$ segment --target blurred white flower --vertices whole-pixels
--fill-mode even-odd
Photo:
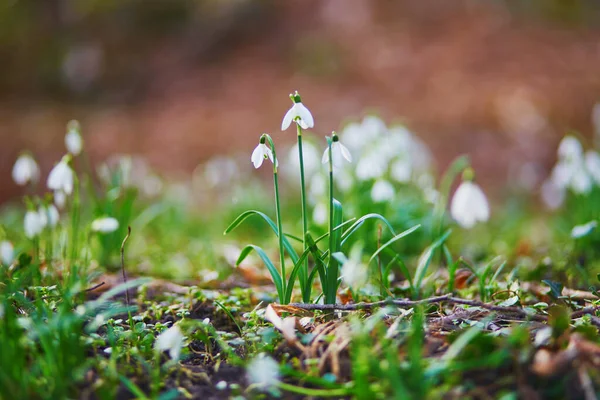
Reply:
[[[338,137],[334,132],[332,140],[331,149],[332,162],[333,166],[338,168],[342,166],[343,164],[342,160],[344,159],[351,164],[352,160],[352,157],[348,149],[340,142]],[[322,158],[322,163],[325,164],[329,163],[329,147],[327,147],[324,152]]]
[[[357,123],[351,123],[346,125],[340,135],[340,137],[351,151],[354,153],[359,154],[359,151],[363,148],[365,143],[364,138],[363,132],[361,124]]]
[[[303,160],[305,175],[308,179],[320,171],[320,156],[319,151],[315,145],[308,141],[303,141],[302,152],[303,150]],[[296,142],[290,149],[286,159],[289,163],[290,167],[285,170],[294,177],[300,177],[300,166],[298,149],[298,145]]]
[[[54,192],[54,197],[53,195],[54,202],[58,208],[64,208],[67,198],[66,194],[62,191],[58,190]]]
[[[376,139],[387,133],[387,128],[385,122],[378,117],[373,115],[369,115],[364,117],[361,126],[363,133],[363,143]]]
[[[40,171],[38,166],[34,158],[30,154],[24,153],[19,156],[14,165],[12,171],[12,177],[16,184],[23,186],[28,183],[34,183],[38,181],[40,176]]]
[[[24,219],[24,228],[25,236],[30,239],[37,237],[43,230],[47,222],[44,218],[44,213],[34,210],[30,210],[26,212]]]
[[[66,125],[68,130],[65,136],[65,145],[68,152],[73,155],[76,156],[80,154],[82,150],[83,146],[83,140],[81,136],[80,131],[79,123],[73,120]]]
[[[117,219],[110,217],[102,217],[96,219],[92,222],[91,227],[92,231],[102,233],[111,233],[115,231],[119,228],[119,223]]]
[[[450,209],[452,217],[463,227],[467,229],[471,228],[478,222],[486,222],[489,218],[490,211],[487,199],[485,195],[478,185],[471,181],[466,180],[462,182],[456,191],[452,199]]]
[[[386,171],[387,167],[387,163],[385,159],[374,152],[370,152],[359,159],[358,163],[357,163],[355,172],[358,180],[363,181],[371,179],[376,179],[382,177]]]
[[[398,159],[394,161],[391,165],[390,170],[390,174],[393,179],[397,182],[402,183],[406,183],[410,181],[412,173],[412,167],[411,162],[408,156],[403,157]]]
[[[321,225],[325,225],[327,223],[328,219],[328,209],[327,207],[324,203],[320,202],[315,205],[315,206],[313,210],[313,221],[317,224]]]
[[[560,141],[558,149],[558,153],[559,159],[566,161],[574,161],[579,160],[583,158],[583,149],[581,144],[577,138],[571,135],[567,135]]]
[[[0,243],[0,260],[2,264],[6,266],[11,265],[14,260],[14,248],[11,242],[5,240],[1,242]]]
[[[577,239],[586,236],[592,232],[597,226],[598,224],[596,220],[593,220],[585,224],[579,225],[578,225],[572,228],[571,235],[572,238]]]
[[[74,183],[74,173],[68,163],[70,158],[68,156],[64,156],[60,162],[54,166],[49,175],[47,181],[47,185],[50,190],[59,191],[57,190],[63,191],[66,195],[70,195],[73,191]]]
[[[270,159],[271,162],[274,162],[273,154],[270,148],[264,143],[259,143],[253,152],[251,156],[251,160],[255,168],[259,168],[262,164],[265,159]]]
[[[180,356],[184,338],[183,334],[180,329],[178,325],[175,325],[170,328],[162,332],[157,338],[154,346],[156,350],[161,351],[168,351],[170,357],[174,360],[178,360]]]
[[[575,193],[580,194],[586,194],[590,192],[592,188],[593,184],[592,178],[588,173],[583,163],[578,163],[578,165],[574,167],[572,177],[570,183],[570,187]]]
[[[40,212],[44,212],[47,219],[47,224],[51,227],[55,227],[59,221],[60,217],[58,210],[54,204],[51,204],[48,206],[40,209]]]
[[[372,201],[376,203],[389,201],[393,199],[395,195],[395,190],[392,184],[388,181],[384,179],[378,179],[373,185],[370,193]]]
[[[304,106],[297,91],[294,95],[289,95],[293,102],[293,106],[288,110],[283,119],[281,126],[281,130],[284,131],[290,126],[292,122],[296,122],[298,125],[304,129],[313,128],[314,126],[314,121],[313,117],[308,108]]]
[[[565,195],[565,190],[562,188],[556,185],[552,179],[548,179],[542,184],[540,192],[542,200],[548,209],[554,210],[561,206],[564,201]]]
[[[368,272],[367,265],[363,264],[360,259],[360,252],[355,248],[348,259],[344,263],[341,268],[340,274],[341,278],[345,283],[348,286],[356,290],[365,285],[368,280]]]
[[[279,365],[274,359],[263,353],[256,356],[246,367],[248,380],[251,385],[255,385],[264,390],[266,390],[278,384],[280,380]]]
[[[593,179],[595,180],[596,184],[600,185],[600,154],[595,151],[591,150],[585,153],[585,165],[587,170]]]
[[[313,202],[313,203],[327,192],[328,184],[324,176],[320,174],[316,174],[310,179],[309,184],[308,197],[309,195],[309,201]]]

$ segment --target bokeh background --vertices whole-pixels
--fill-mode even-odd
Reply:
[[[600,97],[600,2],[593,0],[451,0],[408,0],[398,1],[354,0],[170,0],[145,2],[137,0],[3,0],[0,4],[0,201],[5,201],[23,192],[10,181],[10,170],[21,149],[29,149],[36,155],[45,174],[64,152],[63,137],[67,120],[79,119],[91,161],[102,160],[114,153],[142,154],[152,166],[166,175],[187,176],[200,164],[218,153],[249,155],[261,132],[274,132],[279,140],[294,142],[294,132],[279,133],[281,118],[290,105],[287,93],[298,89],[317,120],[314,134],[322,136],[373,111],[389,123],[401,122],[422,138],[435,154],[438,172],[459,154],[469,154],[485,188],[497,196],[513,180],[542,181],[555,161],[556,144],[567,131],[576,129],[591,147],[593,140],[592,108]]]

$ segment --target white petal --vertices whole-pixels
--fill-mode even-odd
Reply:
[[[596,228],[598,224],[596,220],[594,220],[582,225],[578,225],[572,228],[571,235],[572,238],[577,239],[586,236],[590,233]]]
[[[19,185],[24,185],[30,182],[36,182],[39,178],[39,168],[33,157],[28,154],[22,154],[16,161],[13,167],[12,172],[12,176],[14,181]]]
[[[352,157],[348,149],[341,143],[339,143],[340,148],[341,150],[341,154],[347,161],[351,163],[352,161]]]
[[[0,261],[6,266],[11,265],[14,260],[14,248],[11,242],[7,241],[2,241],[0,244]]]
[[[329,147],[327,147],[324,152],[322,158],[322,162],[323,164],[327,164],[329,161]]]
[[[251,160],[253,164],[256,169],[260,167],[262,164],[264,160],[264,153],[263,148],[264,144],[259,144],[254,150],[251,157]]]
[[[54,227],[56,226],[60,218],[58,210],[55,205],[51,204],[52,205],[49,205],[47,209],[48,221],[49,226]]]
[[[155,344],[155,349],[162,351],[168,350],[171,358],[177,361],[179,358],[184,337],[178,325],[175,325],[160,334],[157,338]]]
[[[105,217],[96,219],[92,222],[91,227],[92,231],[96,232],[105,233],[110,233],[116,231],[119,227],[119,223],[117,219],[110,217]]]
[[[486,197],[478,186],[472,182],[464,181],[457,189],[451,202],[451,216],[463,227],[468,229],[474,226],[477,221],[485,222],[489,217],[489,206]]]
[[[303,129],[305,129],[305,130],[309,128],[308,124],[303,120],[301,119],[296,119],[296,123]]]
[[[313,117],[311,113],[306,106],[304,106],[301,102],[295,104],[296,112],[296,113],[305,124],[305,126],[300,125],[305,129],[312,128],[314,127],[314,121]]]
[[[290,125],[294,118],[295,118],[296,114],[294,106],[292,106],[287,112],[284,117],[282,121],[281,128],[282,132],[289,128]]]
[[[77,130],[73,129],[70,129],[65,136],[65,145],[69,153],[74,155],[78,155],[82,152],[83,142],[81,136]]]
[[[377,180],[373,186],[371,190],[371,199],[375,202],[382,202],[389,201],[394,198],[395,192],[394,187],[386,180]]]

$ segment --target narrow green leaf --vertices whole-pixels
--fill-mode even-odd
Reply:
[[[350,238],[352,234],[362,226],[367,220],[372,219],[378,219],[382,221],[389,229],[393,236],[395,232],[392,226],[387,219],[379,214],[374,213],[370,213],[365,215],[360,218],[347,230],[343,233],[342,238],[342,245]]]
[[[283,283],[282,278],[278,270],[261,247],[254,245],[250,244],[243,249],[241,253],[240,258],[244,253],[246,256],[253,250],[257,253],[269,271],[276,287],[277,292],[279,296],[281,303],[285,303],[285,294],[283,291]]]
[[[420,257],[419,259],[419,263],[416,270],[414,278],[413,287],[417,293],[417,297],[421,289],[421,285],[434,254],[436,249],[443,244],[450,234],[451,230],[449,229],[434,242],[434,243],[427,247]]]
[[[410,228],[395,236],[383,245],[373,254],[369,260],[369,262],[370,262],[379,254],[385,249],[392,244],[398,240],[408,235],[416,230],[422,226],[419,224]]]

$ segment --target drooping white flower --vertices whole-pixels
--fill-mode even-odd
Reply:
[[[292,122],[296,122],[298,125],[304,129],[313,128],[314,126],[314,120],[312,115],[306,106],[303,105],[300,95],[296,91],[295,94],[290,94],[290,97],[293,102],[293,106],[288,110],[283,119],[281,126],[281,130],[284,131],[290,126]]]
[[[154,346],[156,350],[161,351],[168,351],[170,357],[174,360],[178,360],[180,356],[184,338],[183,334],[180,329],[178,325],[175,325],[161,333],[157,338]]]
[[[32,239],[38,236],[43,230],[48,220],[44,220],[44,214],[38,211],[34,210],[30,210],[26,212],[24,219],[24,230],[26,238]]]
[[[53,195],[54,202],[58,208],[62,209],[65,206],[67,198],[66,194],[62,191],[58,190],[54,192],[54,197]]]
[[[14,248],[11,242],[5,240],[1,242],[0,243],[0,260],[2,264],[6,266],[11,265],[14,260]]]
[[[406,183],[410,181],[412,174],[412,165],[409,156],[405,156],[394,161],[391,165],[390,170],[390,174],[392,178],[396,181],[400,183]]]
[[[393,199],[395,195],[395,190],[392,184],[388,181],[384,179],[378,179],[373,185],[370,193],[372,201],[376,203],[389,201]]]
[[[360,252],[355,248],[348,259],[343,264],[341,268],[340,275],[345,284],[353,289],[357,289],[365,285],[368,280],[368,272],[367,265],[361,262],[360,257]]]
[[[250,384],[255,385],[264,390],[266,390],[278,384],[280,380],[279,364],[274,359],[263,353],[261,353],[254,358],[247,366],[247,377]]]
[[[264,143],[259,143],[253,152],[251,156],[251,160],[255,168],[259,168],[262,164],[265,159],[269,159],[274,162],[273,154],[270,148]]]
[[[92,231],[102,233],[111,233],[115,231],[119,228],[119,223],[117,219],[110,217],[102,217],[96,219],[92,222],[91,227]]]
[[[19,156],[14,165],[12,171],[12,178],[17,184],[22,186],[30,182],[34,183],[38,181],[40,176],[40,171],[38,166],[34,158],[30,154],[24,153]]]
[[[357,179],[361,181],[372,179],[376,179],[381,177],[385,174],[387,167],[387,163],[385,159],[379,156],[374,152],[370,152],[358,160],[355,171]]]
[[[571,235],[572,238],[577,239],[588,235],[589,234],[597,227],[598,223],[595,219],[585,224],[579,225],[578,225],[572,228]]]
[[[78,122],[73,120],[68,123],[67,128],[68,130],[65,136],[65,145],[69,153],[75,156],[79,155],[81,153],[83,146],[83,140],[80,133],[80,127]]]
[[[559,144],[558,151],[558,155],[559,159],[566,161],[572,161],[579,160],[583,158],[583,150],[582,146],[580,142],[575,136],[568,135],[563,138]]]
[[[352,157],[348,149],[340,142],[338,137],[334,132],[332,136],[331,152],[332,162],[333,165],[338,168],[342,166],[342,160],[344,159],[351,164],[352,160]],[[327,147],[324,152],[322,158],[322,163],[326,165],[329,161],[329,147]]]
[[[48,225],[51,227],[55,227],[57,224],[60,218],[60,216],[57,207],[53,204],[51,204],[45,208],[45,210],[47,218]]]
[[[586,152],[585,157],[585,165],[587,170],[593,179],[595,180],[596,184],[600,185],[600,154],[595,151],[591,150]]]
[[[74,173],[69,164],[69,156],[64,156],[60,162],[54,166],[49,175],[47,181],[47,185],[50,190],[59,191],[57,190],[63,191],[66,195],[70,195],[73,191],[74,183]]]
[[[456,191],[452,199],[450,209],[452,217],[463,227],[467,229],[471,228],[478,222],[486,222],[489,218],[490,211],[488,202],[485,195],[478,185],[471,181],[466,180],[462,182]]]

